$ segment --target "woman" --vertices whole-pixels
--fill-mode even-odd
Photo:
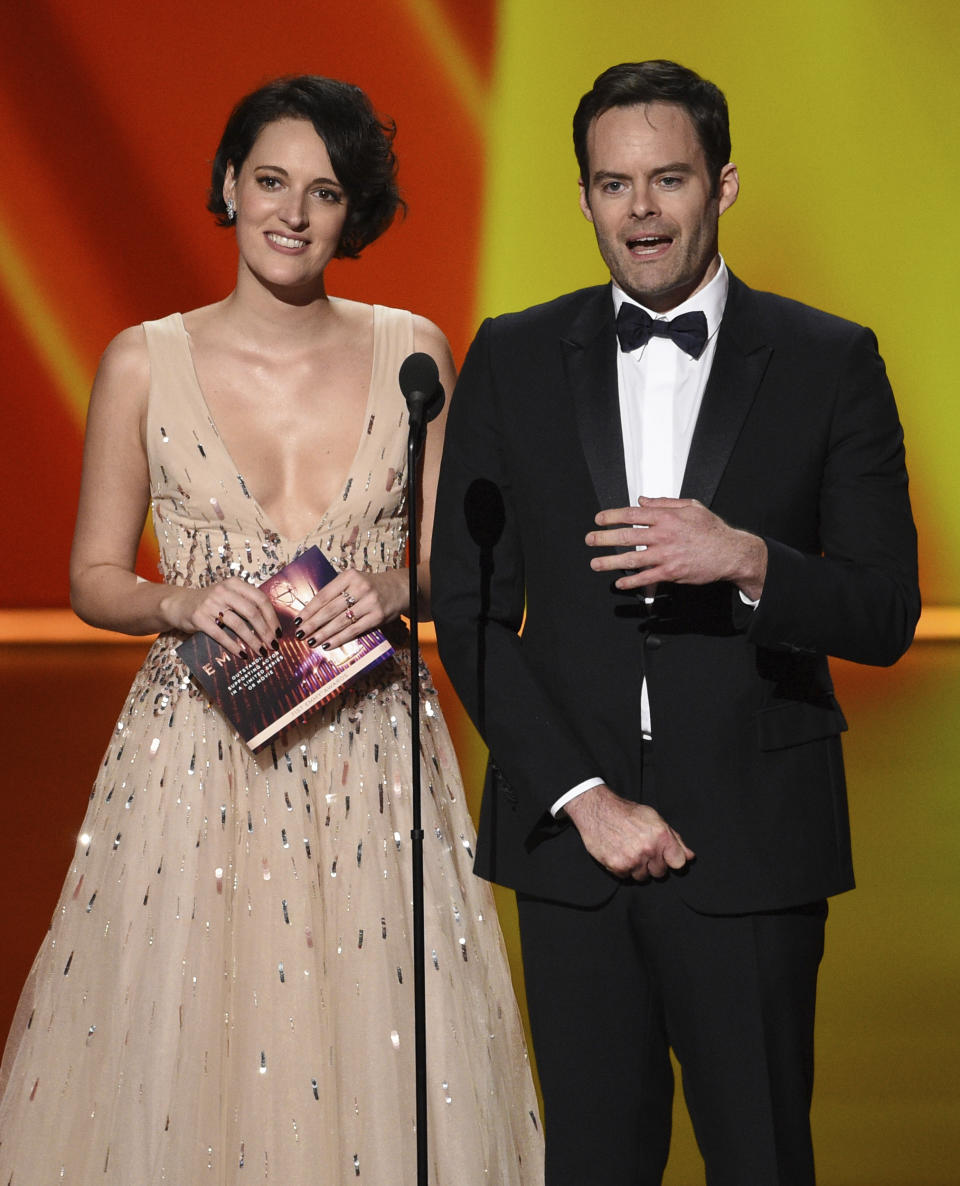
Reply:
[[[152,1183],[411,1183],[415,1173],[411,943],[409,933],[409,658],[398,617],[408,609],[404,562],[405,408],[397,387],[398,365],[414,349],[433,354],[449,391],[453,377],[449,348],[436,326],[408,313],[327,297],[323,274],[331,258],[356,255],[388,227],[399,204],[391,136],[358,88],[325,78],[279,79],[242,100],[229,119],[214,164],[209,208],[237,232],[238,284],[222,302],[124,331],[106,349],[92,392],[71,575],[73,605],[85,620],[129,634],[160,633],[137,677],[101,767],[52,927],[25,986],[0,1073],[0,1183]],[[539,1183],[541,1151],[534,1096],[492,900],[470,869],[472,832],[450,742],[431,688],[423,728],[430,1174],[436,1186]],[[185,636],[202,629],[236,653],[266,652],[277,645],[278,616],[256,585],[315,543],[341,571],[303,611],[297,632],[319,647],[336,647],[377,626],[399,642],[396,655],[318,713],[253,754],[190,680],[174,649]],[[152,503],[164,581],[147,583],[132,572],[147,501]],[[422,539],[429,541],[442,426],[431,425],[424,456]],[[424,613],[429,590],[425,555],[418,570]]]

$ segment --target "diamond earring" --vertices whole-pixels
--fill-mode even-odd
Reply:
[[[236,206],[234,201],[231,197],[226,200],[226,213],[228,221],[233,222],[236,217]]]

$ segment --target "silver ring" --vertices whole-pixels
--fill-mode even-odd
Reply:
[[[344,590],[343,593],[347,606],[351,607],[356,604],[356,598],[352,596],[348,590]]]

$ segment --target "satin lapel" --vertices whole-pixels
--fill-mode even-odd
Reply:
[[[580,439],[600,509],[627,506],[628,496],[620,416],[616,359],[616,342],[612,299],[609,286],[590,291],[586,302],[561,342]]]
[[[731,275],[727,304],[721,323],[715,356],[692,440],[680,494],[681,498],[695,498],[707,506],[711,504],[771,356],[772,348],[762,337],[752,310],[753,295],[748,288]]]

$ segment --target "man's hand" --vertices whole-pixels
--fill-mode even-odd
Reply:
[[[601,865],[616,876],[641,881],[665,876],[669,869],[680,870],[696,855],[683,842],[681,838],[652,807],[624,800],[605,785],[597,785],[569,802],[564,809],[577,828],[588,851]]]
[[[760,599],[766,573],[767,551],[764,541],[755,535],[731,527],[696,500],[640,497],[638,506],[600,511],[594,521],[604,530],[588,532],[586,544],[597,547],[625,547],[625,552],[593,558],[590,564],[595,571],[636,570],[635,574],[623,575],[616,580],[617,589],[632,589],[655,585],[662,581],[698,585],[724,580],[732,582],[753,602]]]

